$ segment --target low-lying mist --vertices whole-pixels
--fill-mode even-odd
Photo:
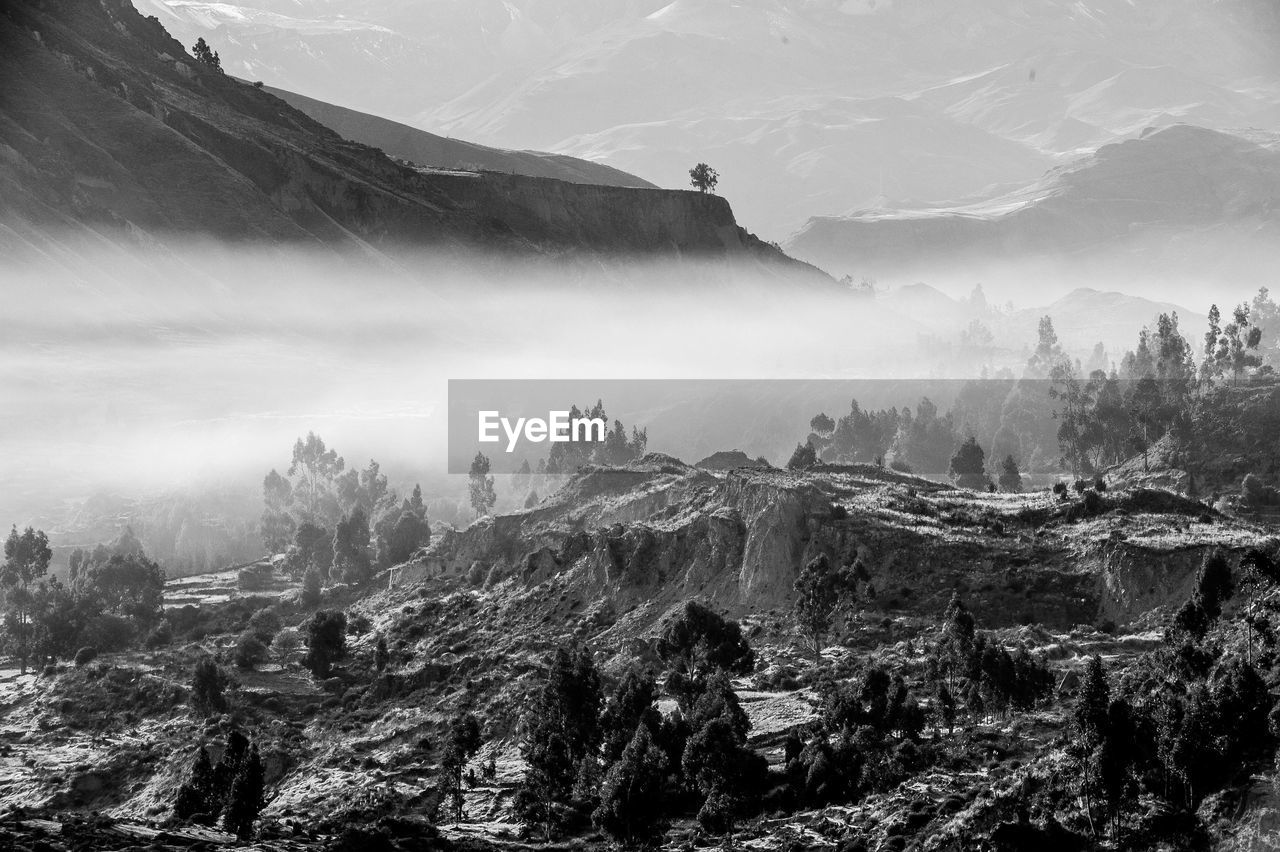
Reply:
[[[64,506],[98,491],[141,494],[205,484],[257,489],[266,470],[287,467],[294,438],[314,430],[356,466],[377,458],[395,486],[406,488],[418,479],[443,492],[463,485],[444,476],[448,379],[863,378],[965,377],[987,367],[1019,366],[1033,340],[1034,323],[996,312],[987,322],[997,336],[974,352],[957,343],[971,316],[974,277],[959,270],[930,284],[962,306],[856,294],[844,286],[796,285],[774,270],[730,269],[721,261],[627,267],[486,265],[481,270],[430,258],[341,257],[325,252],[195,245],[130,255],[115,249],[9,264],[0,273],[7,306],[0,384],[5,416],[0,420],[0,522],[23,524],[51,518]],[[1086,354],[1097,340],[1062,336],[1068,350]],[[795,410],[792,442],[803,435],[812,410]],[[678,453],[660,434],[650,434],[650,449]],[[1030,288],[1016,307],[1045,304]],[[1123,335],[1132,341],[1146,316]]]

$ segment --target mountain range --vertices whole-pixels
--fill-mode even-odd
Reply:
[[[706,0],[451,0],[433,3],[312,0],[137,0],[145,14],[154,14],[185,44],[203,35],[220,51],[230,73],[431,131],[503,148],[535,148],[608,164],[662,186],[685,185],[687,168],[702,160],[717,168],[745,226],[779,241],[815,216],[836,216],[871,207],[887,210],[993,197],[1038,180],[1045,171],[1149,128],[1188,123],[1219,130],[1243,127],[1280,131],[1280,69],[1275,49],[1280,12],[1265,0],[1092,0],[1078,3],[1000,0],[752,0],[728,4]]]
[[[0,24],[0,212],[0,243],[12,259],[62,259],[106,246],[170,246],[182,241],[215,240],[223,244],[298,245],[377,257],[406,250],[502,257],[584,258],[589,264],[605,257],[732,259],[760,268],[796,271],[816,281],[824,277],[738,228],[727,200],[713,194],[640,188],[628,176],[583,164],[610,179],[590,185],[502,171],[461,170],[393,159],[381,150],[343,137],[262,88],[192,58],[156,19],[142,17],[127,0],[24,2],[8,4]],[[563,178],[574,167],[562,158],[547,158],[544,171]],[[475,165],[501,168],[498,152],[478,152],[494,159]],[[536,155],[510,155],[529,166]]]
[[[866,210],[844,217],[814,217],[786,244],[789,251],[838,273],[849,269],[870,276],[892,271],[908,276],[959,264],[987,264],[1030,258],[1071,263],[1076,270],[1092,259],[1107,258],[1135,271],[1181,273],[1189,268],[1252,271],[1260,252],[1275,244],[1280,226],[1280,136],[1257,131],[1234,134],[1179,124],[1106,146],[1074,163],[1051,170],[1041,180],[997,198],[964,204],[891,210]]]

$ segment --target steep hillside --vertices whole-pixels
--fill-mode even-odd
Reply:
[[[388,154],[423,165],[447,169],[495,171],[528,176],[552,178],[577,183],[652,189],[654,184],[608,166],[577,158],[534,151],[504,150],[431,134],[413,127],[276,88],[267,86],[267,91],[344,137],[381,149]]]
[[[0,239],[12,254],[60,255],[75,242],[144,244],[194,238],[394,251],[405,248],[556,256],[622,254],[677,257],[737,258],[814,274],[738,228],[725,199],[698,193],[588,186],[549,179],[412,167],[365,145],[347,141],[275,96],[193,60],[156,20],[142,18],[126,0],[79,2],[10,3],[0,19],[0,73],[7,82],[0,94]]]
[[[1080,258],[1105,253],[1134,252],[1135,263],[1159,263],[1174,269],[1180,257],[1221,250],[1223,239],[1236,239],[1243,245],[1266,246],[1280,230],[1280,137],[1263,133],[1229,134],[1185,124],[1146,133],[1140,138],[1109,145],[1071,165],[1050,171],[1040,182],[1002,197],[965,206],[865,212],[846,217],[814,218],[786,244],[789,251],[833,270],[857,269],[869,275],[888,268],[909,269],[963,261],[990,261],[1044,256]]]

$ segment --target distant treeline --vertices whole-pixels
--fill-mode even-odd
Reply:
[[[318,587],[323,583],[338,580],[358,586],[368,581],[378,568],[403,563],[431,539],[421,489],[416,485],[410,496],[401,501],[373,459],[365,469],[347,468],[344,459],[313,432],[295,442],[289,468],[284,476],[273,468],[264,479],[264,506],[260,526],[262,542],[270,554],[286,554],[285,567],[293,573],[305,576],[307,587]]]
[[[1062,472],[1085,477],[1144,452],[1165,436],[1190,437],[1195,431],[1197,407],[1215,399],[1215,391],[1244,384],[1274,381],[1274,367],[1264,360],[1271,351],[1263,329],[1280,331],[1280,313],[1264,288],[1252,304],[1239,305],[1225,324],[1217,306],[1211,308],[1202,344],[1194,347],[1181,330],[1177,313],[1162,314],[1139,334],[1135,348],[1126,352],[1116,365],[1099,343],[1086,365],[1065,355],[1049,316],[1040,320],[1037,343],[1020,376],[1007,369],[964,383],[951,409],[944,414],[926,396],[914,407],[865,410],[853,399],[849,412],[835,419],[824,412],[813,417],[807,442],[799,447],[791,465],[803,467],[811,452],[814,461],[841,463],[877,463],[928,476],[950,476],[958,450],[972,439],[982,451],[980,463],[991,480],[1009,469],[1042,473]]]

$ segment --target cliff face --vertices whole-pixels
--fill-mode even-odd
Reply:
[[[136,245],[187,238],[384,251],[428,249],[553,257],[639,254],[648,258],[679,258],[691,254],[750,262],[823,280],[821,273],[795,262],[737,228],[726,200],[691,192],[603,187],[491,172],[441,172],[393,160],[377,149],[346,140],[272,94],[193,60],[155,19],[143,19],[126,0],[17,0],[0,15],[0,246],[14,251],[46,254],[65,250],[72,240]]]
[[[789,610],[797,571],[819,553],[845,565],[860,558],[870,575],[875,597],[864,591],[864,606],[934,617],[957,589],[985,625],[1001,626],[1034,621],[1059,629],[1104,618],[1125,625],[1155,608],[1181,605],[1206,551],[1220,545],[1235,555],[1262,541],[1256,532],[1220,517],[1207,524],[1185,515],[1187,502],[1170,495],[1163,503],[1139,492],[1110,494],[1103,515],[1072,521],[1070,506],[1047,494],[979,495],[871,468],[822,468],[805,474],[741,469],[715,475],[652,455],[625,470],[585,472],[535,510],[480,521],[437,542],[424,560],[403,570],[401,582],[434,575],[456,576],[466,583],[531,587],[555,581],[577,598],[624,613],[640,608],[654,617],[679,600],[701,596],[736,614]]]
[[[566,181],[498,173],[475,173],[421,169],[416,180],[427,192],[437,192],[451,199],[459,210],[479,217],[498,211],[502,223],[513,231],[550,248],[561,246],[606,246],[619,253],[653,254],[677,257],[682,254],[754,256],[766,260],[777,252],[737,225],[728,201],[721,196],[691,192],[571,183]]]

